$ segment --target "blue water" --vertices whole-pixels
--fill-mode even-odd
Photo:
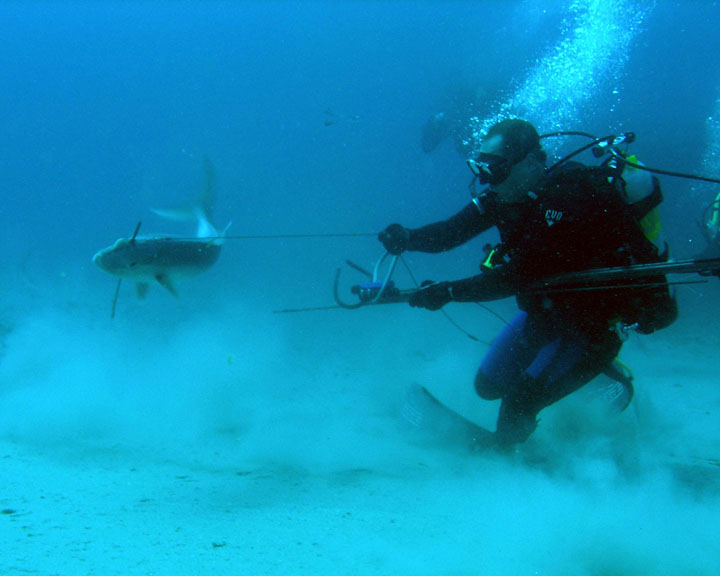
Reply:
[[[467,144],[496,118],[510,114],[528,118],[542,131],[583,130],[602,135],[632,130],[638,134],[631,150],[650,166],[720,178],[720,1],[506,1],[471,2],[241,2],[3,2],[0,6],[0,142],[2,275],[0,385],[0,441],[40,448],[51,474],[59,448],[91,445],[94,451],[156,459],[157,446],[176,446],[172,459],[193,470],[191,454],[206,467],[217,449],[228,471],[262,459],[271,470],[310,470],[315,490],[324,474],[368,469],[391,478],[385,492],[392,493],[404,469],[394,467],[395,451],[431,460],[431,478],[445,468],[444,456],[405,446],[402,435],[387,440],[408,383],[429,378],[441,389],[446,378],[470,394],[472,372],[482,354],[440,318],[395,307],[351,313],[272,314],[272,310],[331,304],[333,272],[347,257],[370,267],[381,251],[373,237],[297,239],[229,240],[213,270],[179,285],[180,299],[154,286],[146,302],[137,301],[128,282],[121,289],[116,320],[108,319],[116,280],[92,266],[92,254],[142,225],[141,231],[192,234],[194,226],[162,220],[150,208],[178,205],[203,188],[203,157],[213,160],[218,181],[214,223],[234,235],[375,233],[393,221],[412,227],[449,216],[467,203],[470,173],[450,136],[429,154],[421,149],[421,127],[435,113],[460,114],[469,136]],[[707,393],[719,338],[717,328],[702,319],[717,317],[718,284],[679,287],[682,317],[677,326],[629,350],[652,375],[654,357],[692,363],[695,380],[678,377],[697,397]],[[336,563],[314,564],[312,551],[292,554],[299,573],[519,574],[514,563],[473,562],[473,538],[465,534],[453,555],[453,537],[437,533],[445,552],[438,564],[401,560],[404,552],[422,553],[423,542],[403,543],[423,536],[408,527],[391,546],[347,552],[369,561],[365,569],[343,570],[341,545],[334,542]],[[582,551],[584,574],[717,574],[718,545],[698,532],[695,544],[682,544],[671,553],[648,535],[636,539],[642,553],[623,552],[616,564],[598,561],[602,553]],[[675,258],[691,257],[705,247],[697,223],[720,187],[664,176],[663,233]],[[416,276],[440,279],[475,274],[479,246],[493,238],[491,233],[448,255],[410,258]],[[555,481],[535,471],[522,488],[548,490],[552,499],[578,498],[585,514],[592,499],[573,484],[583,473]],[[499,529],[489,540],[514,543],[529,557],[527,574],[565,573],[541,552]],[[692,529],[691,515],[705,509],[691,496],[676,502],[674,483],[658,490],[679,525]],[[642,486],[621,494],[629,518],[609,515],[597,529],[625,522],[641,531]],[[72,567],[89,561],[95,573],[122,573],[119,566],[62,546],[54,550]],[[448,507],[433,506],[431,515],[451,527],[454,511],[468,521],[457,503],[474,483],[453,477],[464,492],[442,496]],[[27,550],[18,543],[4,569],[64,573],[32,562],[43,547]],[[523,471],[492,461],[493,489],[516,506],[519,495],[502,487]],[[473,310],[465,326],[488,340],[500,328],[495,318]],[[19,542],[20,525],[0,515],[0,534]],[[432,498],[424,475],[410,475],[421,499]],[[558,140],[547,145],[556,156],[584,142]],[[243,439],[239,449],[211,447],[227,435]],[[178,564],[155,559],[154,573],[178,573]],[[37,514],[37,506],[0,500],[3,507]],[[279,437],[268,440],[259,430],[280,419]],[[622,468],[610,448],[597,456],[606,466]],[[705,406],[711,423],[719,418],[715,395]],[[307,505],[307,498],[285,488],[284,500]],[[718,436],[700,456],[717,461]],[[542,523],[517,521],[519,529],[543,532]],[[711,511],[720,505],[716,492],[702,492]],[[464,455],[449,464],[472,476]],[[346,482],[363,494],[363,474]],[[506,317],[514,310],[510,301],[496,305]],[[293,573],[263,564],[264,573]],[[511,522],[494,508],[494,522]],[[271,536],[272,513],[261,530]],[[487,501],[473,500],[480,516]],[[365,481],[382,493],[382,481]],[[470,105],[457,113],[459,97]],[[550,531],[561,538],[562,523]],[[308,445],[295,437],[300,427]],[[366,534],[367,525],[348,529]]]

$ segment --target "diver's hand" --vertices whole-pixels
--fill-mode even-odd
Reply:
[[[433,311],[438,310],[453,299],[452,294],[451,282],[441,282],[425,281],[417,291],[410,297],[409,302],[410,306],[420,308],[425,308]]]
[[[407,248],[409,237],[409,231],[400,224],[392,224],[379,233],[378,238],[388,252],[392,255],[401,255]]]

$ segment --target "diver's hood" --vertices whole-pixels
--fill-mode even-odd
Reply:
[[[492,185],[492,188],[497,195],[499,201],[506,204],[512,204],[524,202],[528,199],[530,193],[537,189],[546,179],[545,167],[543,163],[537,159],[534,155],[530,154],[518,163],[513,166],[508,175],[500,184]]]

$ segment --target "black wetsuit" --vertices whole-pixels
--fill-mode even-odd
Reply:
[[[476,276],[451,283],[453,301],[485,301],[515,295],[521,312],[494,344],[476,378],[476,389],[483,398],[502,399],[497,431],[499,440],[508,443],[523,441],[534,430],[538,412],[591,380],[615,358],[622,344],[615,327],[618,322],[637,324],[640,331],[650,332],[674,320],[674,304],[663,275],[650,279],[654,287],[648,288],[648,278],[618,284],[598,290],[574,290],[540,291],[531,288],[538,280],[551,275],[593,268],[655,262],[662,260],[655,245],[646,238],[631,207],[626,203],[618,184],[610,181],[607,169],[573,165],[549,179],[522,204],[502,204],[490,190],[447,220],[409,231],[408,250],[439,253],[460,245],[493,226],[498,228],[502,242],[494,257],[495,265]],[[666,318],[658,318],[653,311],[664,306],[671,309]]]

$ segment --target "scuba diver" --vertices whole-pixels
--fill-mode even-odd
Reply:
[[[422,126],[421,137],[421,146],[424,153],[432,153],[446,138],[452,138],[455,147],[458,153],[465,157],[472,151],[472,128],[467,118],[446,112],[439,112],[430,117]]]
[[[720,257],[720,193],[718,193],[713,202],[706,207],[704,214],[704,221],[700,226],[702,232],[707,244],[706,248],[702,253],[698,255],[698,258],[715,258]]]
[[[407,251],[438,253],[455,248],[494,226],[499,230],[501,243],[487,253],[478,275],[454,281],[426,282],[408,299],[411,306],[437,311],[449,302],[481,302],[515,296],[520,311],[496,339],[477,372],[474,389],[482,399],[501,401],[494,439],[496,445],[508,447],[524,441],[535,431],[539,412],[568,395],[611,368],[630,329],[646,335],[673,323],[677,316],[676,301],[663,274],[621,281],[604,281],[585,288],[541,285],[542,278],[596,268],[664,262],[668,259],[649,238],[643,223],[663,199],[657,178],[645,172],[643,193],[632,199],[627,169],[621,160],[591,167],[565,159],[546,169],[546,153],[541,147],[539,134],[531,123],[520,119],[504,119],[490,128],[482,141],[477,159],[467,161],[475,176],[473,182],[485,185],[462,210],[448,219],[412,229],[393,223],[377,236],[388,252],[395,256]]]
[[[471,119],[475,114],[479,102],[483,102],[487,97],[486,91],[482,89],[465,87],[455,89],[444,110],[434,114],[424,123],[421,129],[421,147],[424,153],[428,154],[434,151],[445,139],[451,139],[457,152],[466,158],[472,153],[473,139],[473,130]]]

